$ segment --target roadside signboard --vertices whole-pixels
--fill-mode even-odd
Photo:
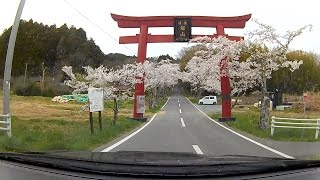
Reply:
[[[139,95],[135,97],[137,97],[137,113],[145,113],[145,96],[143,95]]]
[[[103,90],[100,88],[88,88],[88,92],[90,107],[90,112],[96,112],[103,111],[104,107],[103,98]]]

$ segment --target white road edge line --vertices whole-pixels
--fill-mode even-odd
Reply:
[[[179,112],[182,113],[181,109],[179,109]]]
[[[198,145],[192,145],[192,146],[198,155],[199,154],[204,154]]]
[[[183,118],[179,119],[181,120],[181,123],[183,127],[187,127],[186,126],[184,122]]]
[[[138,133],[142,130],[153,121],[153,120],[157,114],[157,113],[155,114],[154,115],[149,122],[148,122],[143,126],[131,134],[129,135],[117,142],[105,149],[100,152],[108,152],[115,148],[129,139]],[[163,109],[166,105],[168,102],[170,98],[171,97],[169,97],[166,102],[162,107],[161,109]]]
[[[145,128],[145,127],[151,123],[157,114],[158,113],[154,114],[150,121],[140,128],[131,134],[129,135],[117,142],[105,149],[100,152],[108,152],[120,145],[135,135]]]
[[[166,102],[161,108],[161,110],[165,107],[168,102],[170,98],[171,97],[169,97]]]
[[[203,114],[209,119],[218,125],[235,134],[246,140],[248,140],[248,141],[253,143],[257,145],[274,153],[286,158],[291,159],[295,159],[295,158],[279,151],[269,147],[265,145],[251,139],[230,129],[227,127],[216,121],[211,118],[196,106],[187,98],[186,98],[191,104]]]

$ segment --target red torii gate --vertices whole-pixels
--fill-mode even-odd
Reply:
[[[123,36],[119,37],[119,44],[125,44],[138,43],[138,54],[137,63],[144,63],[146,57],[147,43],[161,43],[176,42],[176,39],[175,35],[154,35],[148,34],[148,27],[174,27],[176,22],[174,21],[177,19],[186,19],[190,20],[190,27],[216,27],[216,34],[206,36],[213,37],[224,36],[231,40],[239,41],[244,37],[234,36],[230,36],[225,33],[224,28],[244,28],[247,21],[251,18],[251,14],[246,15],[242,16],[228,17],[195,16],[152,16],[140,17],[126,16],[111,14],[112,18],[117,22],[119,28],[140,28],[140,34],[133,36]],[[221,86],[222,108],[222,118],[218,118],[221,121],[232,119],[231,114],[230,81],[229,77],[221,77]],[[138,119],[142,119],[144,113],[144,83],[136,83],[135,86],[134,103],[134,107],[133,118]],[[191,35],[191,28],[190,31],[190,39],[198,36],[205,36],[203,35]],[[225,68],[222,65],[221,69]],[[182,33],[183,37],[186,35]],[[138,107],[139,105],[143,107]]]

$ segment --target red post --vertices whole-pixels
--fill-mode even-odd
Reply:
[[[229,76],[221,76],[221,88],[222,106],[222,116],[221,120],[223,121],[231,118],[231,101],[230,92],[231,94],[230,81]],[[222,71],[228,71],[227,66],[226,68],[228,61],[227,63],[227,58],[225,58],[221,60],[221,64],[220,71],[222,74]]]
[[[139,40],[138,47],[138,55],[137,62],[140,63],[144,63],[145,59],[146,59],[147,43],[148,27],[145,25],[141,25],[140,28]],[[137,110],[137,96],[144,96],[144,83],[136,83],[135,86],[134,103],[134,107],[133,118],[138,119],[139,119],[143,118],[143,113],[138,113]]]
[[[221,121],[225,121],[231,119],[231,101],[230,92],[231,94],[230,81],[229,76],[221,76],[221,89],[222,107],[222,117],[218,119]],[[223,71],[227,71],[228,72],[227,62],[227,58],[225,58],[221,60],[220,67],[220,73],[221,75]],[[223,36],[225,36],[224,27],[221,25],[217,25],[216,30],[218,35]]]

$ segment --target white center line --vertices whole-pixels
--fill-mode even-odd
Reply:
[[[181,118],[181,123],[183,127],[187,127],[186,126],[184,122],[183,118]]]
[[[179,99],[178,102],[179,104]]]
[[[180,108],[180,103],[178,105]]]
[[[179,109],[179,112],[182,113],[181,109]]]
[[[192,145],[192,146],[198,155],[199,154],[204,154],[201,149],[200,149],[198,145]]]

